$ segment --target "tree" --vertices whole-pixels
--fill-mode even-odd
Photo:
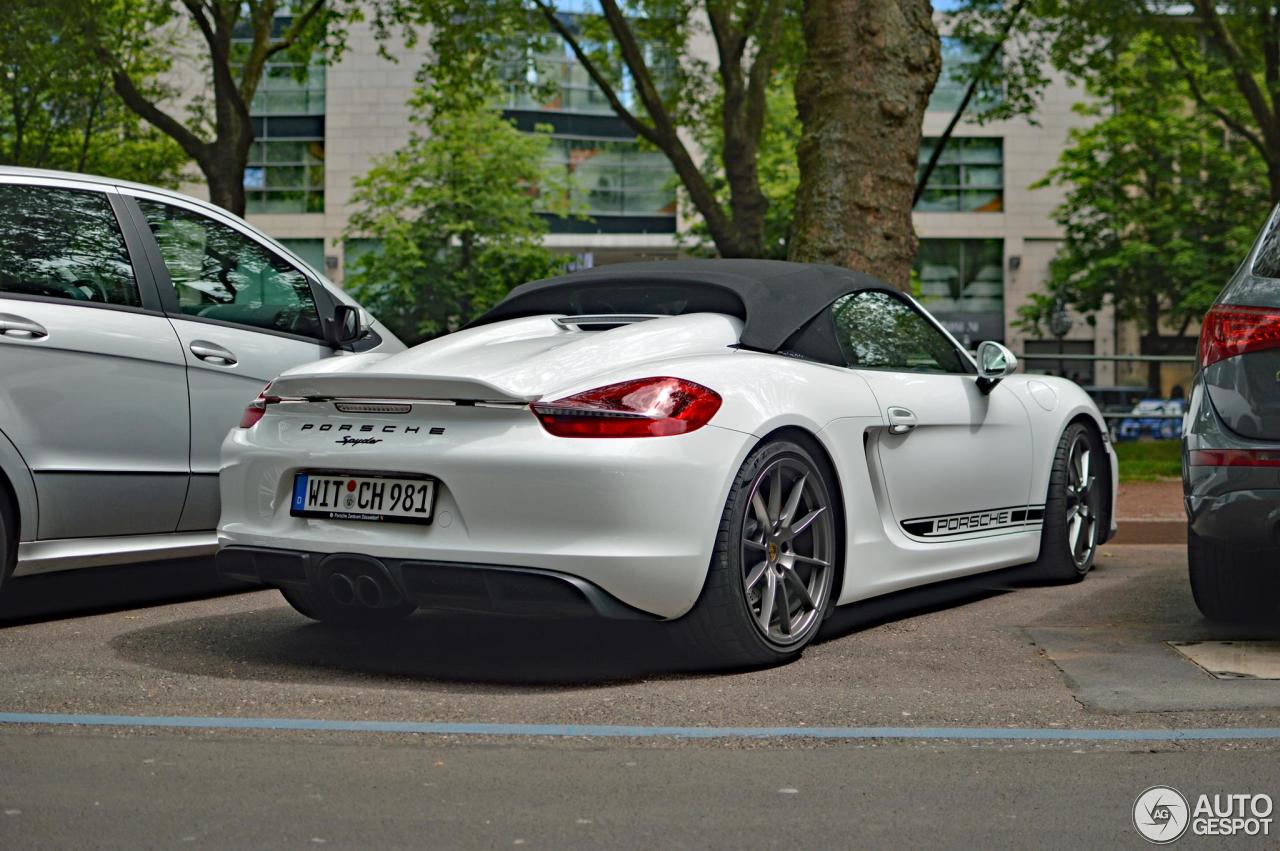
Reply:
[[[0,43],[0,161],[21,166],[88,172],[160,185],[175,185],[187,160],[185,154],[172,141],[144,127],[139,119],[121,105],[110,90],[110,76],[87,54],[74,18],[65,6],[18,3],[0,6],[0,27],[7,35]],[[154,90],[154,66],[143,58],[133,63],[132,72],[146,89]]]
[[[332,58],[342,52],[346,23],[362,14],[355,0],[92,0],[61,0],[74,8],[83,28],[83,35],[110,74],[114,90],[129,109],[174,140],[196,162],[207,181],[211,201],[240,216],[245,212],[244,173],[254,133],[249,110],[268,61],[284,53],[304,65],[318,50]],[[150,55],[168,67],[175,35],[188,33],[192,27],[199,34],[211,86],[209,108],[194,110],[185,121],[161,105],[162,100],[148,90],[135,72],[136,57]]]
[[[1038,330],[1059,300],[1088,315],[1111,303],[1121,319],[1136,320],[1146,335],[1158,336],[1167,329],[1180,336],[1204,314],[1247,250],[1267,207],[1266,165],[1254,147],[1230,133],[1213,114],[1189,108],[1192,98],[1186,76],[1158,34],[1137,35],[1126,49],[1088,83],[1089,99],[1075,108],[1097,122],[1085,129],[1073,131],[1070,145],[1047,180],[1067,186],[1066,201],[1055,214],[1066,238],[1051,267],[1047,294],[1037,294],[1021,309],[1023,325]],[[1158,387],[1158,364],[1152,364],[1152,387]]]
[[[761,257],[784,260],[788,257],[799,177],[796,154],[801,128],[795,104],[793,79],[791,75],[778,74],[767,95],[765,117],[756,157],[759,187],[767,202]],[[722,204],[727,203],[729,188],[723,176],[722,135],[714,124],[706,125],[698,141],[704,155],[702,170]],[[707,229],[694,210],[687,236],[688,247],[698,254],[714,254],[714,246]]]
[[[795,69],[800,53],[797,0],[635,0],[621,6],[614,0],[598,0],[599,14],[569,15],[558,10],[552,0],[407,0],[417,8],[418,20],[433,26],[431,72],[438,85],[472,73],[488,60],[510,62],[517,47],[532,45],[516,61],[519,71],[537,72],[537,51],[548,47],[547,34],[567,47],[603,94],[613,111],[638,137],[666,155],[719,254],[730,258],[764,256],[769,200],[761,186],[758,159],[768,106],[768,94],[777,75]],[[709,126],[718,138],[714,168],[700,167],[691,139],[704,139]],[[694,39],[708,34],[715,47],[716,59],[710,65],[691,51]],[[524,81],[525,73],[515,73],[511,80]]]
[[[346,279],[349,289],[405,341],[415,342],[451,331],[502,299],[513,285],[558,272],[565,263],[541,245],[547,226],[537,213],[540,196],[545,206],[558,207],[564,189],[548,184],[540,166],[549,142],[544,135],[520,133],[494,106],[491,97],[463,92],[420,88],[410,105],[421,126],[403,149],[378,161],[367,175],[357,181],[353,202],[359,209],[350,219],[347,237],[373,237],[381,247],[360,257]]]
[[[917,247],[911,215],[923,115],[941,67],[940,43],[929,0],[806,0],[804,10],[805,57],[796,86],[796,100],[803,131],[798,149],[800,179],[790,251],[794,260],[831,263],[874,274],[900,287],[907,287]]]
[[[1191,0],[1187,3],[1172,3],[1165,0],[1034,0],[1018,21],[1012,37],[1018,42],[1017,61],[1006,68],[1005,83],[1016,96],[1012,101],[1025,113],[1048,81],[1042,69],[1048,63],[1076,79],[1090,81],[1105,73],[1115,56],[1141,34],[1153,35],[1180,78],[1189,101],[1251,145],[1265,164],[1271,203],[1280,202],[1280,4],[1255,0]],[[1004,0],[971,0],[957,21],[959,34],[988,35],[1001,17]]]

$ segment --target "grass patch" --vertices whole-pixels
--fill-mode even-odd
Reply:
[[[1132,441],[1113,444],[1119,460],[1120,482],[1157,481],[1167,479],[1177,479],[1181,477],[1181,446],[1179,440],[1156,440],[1152,441]]]

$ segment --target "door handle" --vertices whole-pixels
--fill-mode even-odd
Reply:
[[[33,339],[48,337],[48,330],[38,323],[21,316],[5,313],[0,313],[0,335],[23,336]]]
[[[230,351],[216,344],[201,340],[195,340],[190,343],[189,348],[193,355],[202,360],[216,365],[231,366],[237,363],[235,355]]]
[[[917,421],[913,412],[903,407],[895,406],[887,408],[887,416],[889,424],[888,430],[891,435],[903,435],[913,430],[917,426]]]

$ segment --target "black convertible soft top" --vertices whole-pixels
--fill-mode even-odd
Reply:
[[[835,266],[767,260],[726,259],[641,262],[609,265],[519,285],[497,306],[470,323],[469,327],[525,316],[553,313],[571,315],[604,314],[653,314],[676,315],[699,312],[713,312],[734,315],[744,320],[741,346],[773,353],[806,324],[844,294],[866,290],[897,291],[872,276]]]

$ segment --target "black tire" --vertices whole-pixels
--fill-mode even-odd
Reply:
[[[1273,549],[1249,549],[1215,539],[1203,538],[1188,528],[1188,562],[1191,591],[1197,607],[1207,619],[1218,622],[1238,624],[1275,623],[1280,613],[1280,552]]]
[[[305,617],[331,625],[349,627],[374,627],[390,625],[400,622],[416,611],[416,606],[407,602],[401,602],[395,606],[382,608],[369,608],[358,606],[343,606],[330,599],[307,590],[288,589],[280,588],[280,592],[288,604]]]
[[[1028,566],[1028,577],[1037,582],[1060,584],[1079,582],[1092,567],[1098,546],[1105,534],[1104,524],[1108,522],[1104,507],[1113,504],[1109,493],[1111,477],[1101,439],[1093,429],[1082,423],[1071,423],[1064,431],[1055,452],[1046,500],[1040,549],[1037,561]],[[1073,451],[1082,441],[1090,453],[1088,476],[1093,482],[1085,484],[1087,491],[1084,500],[1077,496],[1076,474],[1073,467]],[[1075,507],[1082,507],[1088,514],[1080,519],[1084,526],[1076,539],[1080,544],[1073,546],[1069,537]]]
[[[739,469],[722,514],[706,583],[692,611],[670,625],[680,649],[697,663],[728,667],[754,667],[784,663],[797,657],[816,635],[831,605],[833,581],[842,553],[842,527],[833,472],[807,448],[791,440],[774,440],[758,445]],[[777,510],[767,493],[792,494],[802,472],[805,478],[796,510],[786,518],[786,497],[779,497]],[[782,633],[784,604],[792,634],[770,637],[760,624],[762,615]],[[752,498],[759,488],[764,512],[779,519],[766,529],[754,508]],[[770,594],[772,617],[764,613],[764,594]],[[749,588],[748,577],[764,563],[764,569]],[[819,513],[804,527],[803,522],[815,509]],[[804,589],[807,600],[801,597],[797,584]],[[793,534],[791,522],[802,529]],[[810,561],[825,561],[825,567]]]
[[[11,575],[16,564],[18,537],[19,532],[17,512],[3,485],[0,485],[0,589],[4,586],[5,582]]]

